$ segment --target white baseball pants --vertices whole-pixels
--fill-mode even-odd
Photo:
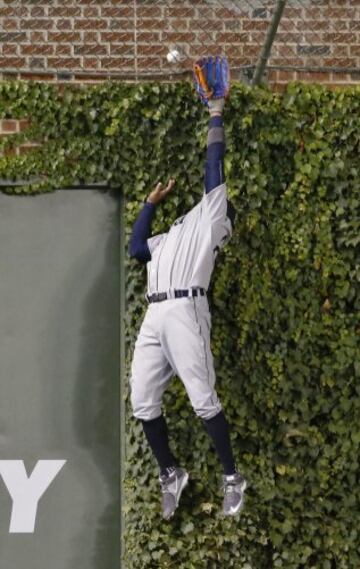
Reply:
[[[133,415],[139,419],[148,420],[160,417],[163,394],[172,376],[176,375],[182,380],[194,411],[201,418],[208,419],[217,414],[222,408],[215,390],[215,374],[210,344],[211,317],[206,296],[174,298],[149,304],[136,341],[131,368],[130,386]]]

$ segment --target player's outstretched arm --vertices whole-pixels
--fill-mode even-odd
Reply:
[[[129,256],[135,258],[141,262],[145,263],[151,260],[151,253],[147,241],[151,234],[151,226],[157,204],[170,192],[175,183],[175,179],[171,179],[165,188],[161,182],[159,182],[154,190],[148,196],[135,222],[133,227],[129,245]]]
[[[195,88],[202,101],[208,108],[210,115],[207,143],[207,151],[205,167],[205,179],[204,183],[205,189],[203,199],[210,217],[214,223],[221,223],[225,218],[229,218],[233,228],[235,219],[235,209],[227,197],[227,192],[225,183],[224,158],[226,147],[223,119],[223,112],[225,101],[230,89],[230,74],[227,58],[216,56],[215,58],[211,57],[203,58],[194,63],[194,80]]]
[[[226,147],[225,134],[222,114],[225,102],[225,98],[217,98],[219,99],[209,100],[208,105],[210,115],[207,139],[207,150],[205,168],[205,192],[208,193],[225,182],[224,162],[224,158]]]

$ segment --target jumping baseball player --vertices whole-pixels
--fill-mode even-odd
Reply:
[[[133,415],[142,422],[145,435],[160,468],[159,480],[162,492],[162,510],[164,519],[169,519],[177,508],[182,491],[188,482],[189,475],[170,451],[166,421],[162,412],[162,397],[170,379],[175,374],[182,380],[195,412],[203,421],[223,467],[222,486],[224,491],[223,510],[224,515],[236,515],[243,506],[246,481],[236,466],[231,448],[228,425],[215,389],[215,374],[210,344],[211,317],[206,294],[217,255],[231,237],[235,220],[235,211],[227,196],[224,169],[225,139],[222,114],[230,83],[227,58],[209,57],[196,62],[194,66],[194,80],[196,89],[201,99],[208,107],[210,113],[205,170],[204,192],[201,200],[187,213],[176,219],[167,232],[151,236],[151,224],[158,203],[172,191],[176,180],[170,179],[165,188],[160,181],[148,196],[134,224],[129,247],[129,254],[147,266],[147,300],[149,304],[136,341],[131,370],[130,384]]]

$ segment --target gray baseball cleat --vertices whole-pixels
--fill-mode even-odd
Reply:
[[[161,485],[162,497],[162,514],[164,519],[168,520],[174,513],[178,505],[182,491],[188,483],[189,475],[183,468],[175,467],[173,469],[169,469],[169,475],[160,475],[159,480]]]
[[[224,492],[223,507],[223,511],[224,515],[235,515],[240,512],[243,506],[244,502],[244,492],[247,486],[247,483],[244,477],[237,471],[234,475],[222,475],[222,483],[221,487]]]

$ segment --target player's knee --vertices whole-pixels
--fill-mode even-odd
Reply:
[[[202,419],[207,420],[205,419],[210,419],[219,413],[222,409],[220,402],[218,402],[218,403],[212,406],[202,407],[195,408],[195,411],[196,415]]]
[[[151,420],[158,417],[161,413],[161,405],[148,404],[134,394],[131,394],[131,400],[132,412],[133,416],[138,419],[145,420]]]

